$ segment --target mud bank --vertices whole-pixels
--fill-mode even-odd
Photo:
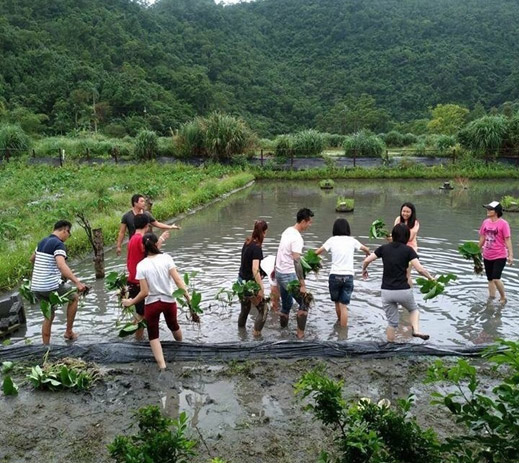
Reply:
[[[168,416],[177,417],[182,410],[189,414],[193,438],[199,442],[194,463],[207,462],[213,457],[219,456],[229,463],[247,462],[280,463],[317,461],[320,449],[327,448],[331,435],[302,408],[302,402],[294,396],[293,385],[303,373],[323,363],[329,376],[345,381],[345,396],[354,399],[369,397],[373,399],[387,398],[394,401],[411,393],[417,397],[412,411],[422,425],[433,428],[443,436],[455,428],[444,409],[430,405],[430,394],[437,386],[425,386],[423,382],[427,368],[434,358],[417,357],[409,358],[394,357],[382,359],[365,359],[361,358],[235,361],[216,363],[194,362],[177,362],[169,365],[168,370],[159,375],[153,362],[104,365],[104,379],[86,393],[34,391],[28,384],[23,384],[23,372],[19,370],[13,376],[20,386],[19,396],[0,398],[1,419],[0,424],[0,462],[111,462],[106,447],[116,435],[136,431],[127,429],[133,422],[132,415],[138,408],[147,405],[159,405]],[[472,359],[480,368],[483,385],[491,388],[495,381],[481,359]]]

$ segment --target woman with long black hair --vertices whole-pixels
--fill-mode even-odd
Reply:
[[[191,301],[186,287],[176,268],[175,264],[171,256],[160,251],[157,246],[158,238],[154,233],[146,233],[143,237],[143,242],[146,258],[137,264],[136,277],[139,281],[140,291],[133,299],[123,299],[122,303],[126,307],[133,305],[144,299],[145,300],[144,317],[146,321],[149,340],[152,351],[160,370],[164,370],[166,365],[161,344],[159,340],[159,325],[160,313],[164,314],[167,325],[176,341],[182,341],[182,333],[177,320],[177,307],[175,299],[172,295],[174,290],[173,281],[178,288],[184,290],[186,298]]]
[[[262,245],[268,226],[267,222],[263,220],[256,220],[252,233],[246,240],[242,248],[241,257],[241,262],[238,281],[243,282],[253,280],[259,285],[260,289],[255,297],[242,297],[240,314],[238,318],[238,328],[244,328],[252,305],[255,305],[258,311],[254,326],[253,332],[254,336],[259,336],[266,320],[267,312],[267,305],[264,299],[264,286],[262,280],[262,271],[260,267],[260,263],[263,258]]]

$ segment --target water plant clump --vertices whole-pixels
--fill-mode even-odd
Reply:
[[[190,320],[196,323],[200,323],[200,315],[203,314],[203,310],[201,306],[202,298],[202,294],[195,289],[194,284],[194,279],[198,272],[192,272],[183,274],[184,282],[188,288],[191,296],[189,301],[187,298],[184,290],[180,289],[175,290],[172,295],[183,309],[188,309]]]
[[[469,260],[473,260],[474,266],[474,272],[477,274],[481,274],[483,271],[483,264],[481,250],[477,242],[466,242],[458,247],[458,251],[465,259]]]
[[[32,367],[30,373],[26,376],[30,384],[37,389],[48,390],[59,390],[66,389],[76,391],[80,391],[88,389],[101,379],[101,371],[97,365],[93,363],[86,362],[78,358],[65,358],[50,363],[45,356],[43,366],[37,365]]]
[[[316,254],[315,250],[309,249],[305,253],[300,259],[302,264],[303,272],[305,278],[311,272],[318,274],[322,267],[322,260],[320,256]]]
[[[386,225],[384,221],[380,219],[375,219],[372,223],[369,230],[369,235],[370,239],[382,239],[386,238],[390,235],[386,227]]]
[[[354,199],[352,198],[347,198],[341,196],[337,198],[336,206],[335,210],[338,212],[352,212],[354,209]]]
[[[319,187],[322,189],[333,189],[335,185],[335,182],[331,179],[324,179],[326,180],[321,180],[319,183]]]

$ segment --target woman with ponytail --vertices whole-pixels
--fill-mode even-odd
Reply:
[[[253,332],[254,336],[259,336],[266,320],[267,312],[267,307],[264,298],[264,288],[262,280],[262,271],[260,268],[260,263],[263,258],[262,245],[269,224],[263,220],[256,220],[252,234],[246,240],[243,246],[241,256],[241,262],[238,281],[243,282],[253,280],[259,285],[260,289],[256,296],[252,298],[248,297],[242,297],[240,314],[238,320],[238,328],[244,328],[251,308],[252,303],[257,307],[258,313],[255,322]]]
[[[157,245],[159,240],[154,233],[147,233],[142,237],[146,258],[137,264],[136,278],[140,281],[140,292],[133,299],[123,299],[122,303],[126,308],[145,299],[144,318],[147,324],[148,335],[152,351],[160,370],[164,370],[166,365],[161,344],[159,340],[159,324],[160,314],[164,313],[164,318],[176,341],[182,341],[182,333],[177,320],[177,307],[173,293],[174,289],[173,280],[177,287],[184,290],[187,299],[190,300],[186,287],[176,268],[175,264],[171,256],[161,252]]]

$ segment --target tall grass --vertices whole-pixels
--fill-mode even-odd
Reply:
[[[136,137],[135,142],[135,155],[140,159],[147,160],[151,160],[156,157],[158,150],[158,138],[157,134],[153,131],[147,130],[141,130]]]
[[[461,144],[471,149],[480,155],[487,156],[495,156],[505,140],[508,128],[508,120],[503,116],[486,116],[473,121],[460,131],[458,136]]]
[[[355,156],[362,157],[381,157],[385,152],[385,144],[378,136],[366,131],[360,131],[351,136],[346,137],[343,146],[345,151],[345,155],[351,157]]]
[[[253,144],[253,134],[243,120],[235,117],[217,112],[213,112],[205,121],[205,145],[209,156],[214,159],[219,160],[226,160],[231,159],[233,155],[243,154],[249,151]]]
[[[29,137],[19,125],[11,124],[5,124],[0,127],[0,155],[8,152],[12,156],[17,156],[22,154],[28,150],[31,142]]]

